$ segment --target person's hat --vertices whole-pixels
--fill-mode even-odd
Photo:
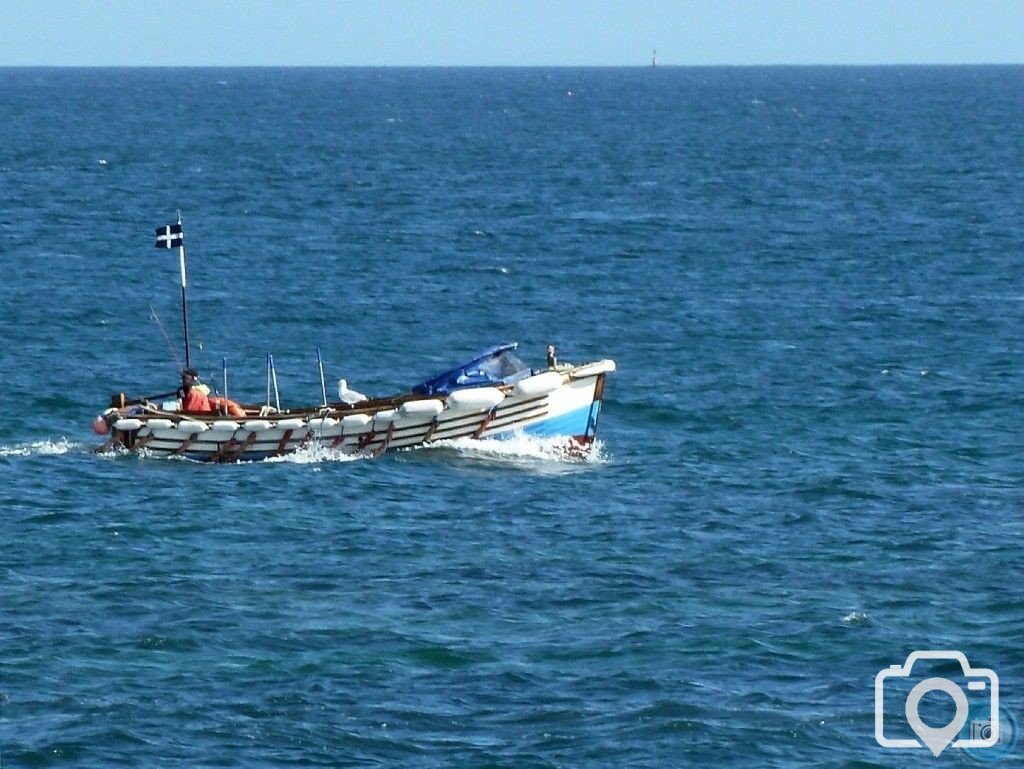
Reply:
[[[188,375],[195,379],[199,379],[199,373],[197,369],[193,368],[187,368],[182,371],[182,376]]]

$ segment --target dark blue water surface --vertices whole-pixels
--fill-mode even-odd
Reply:
[[[956,649],[1001,676],[1003,706],[1023,716],[1022,489],[1024,274],[1024,68],[711,69],[486,70],[0,70],[0,371],[0,760],[3,766],[758,767],[934,765],[929,752],[884,750],[874,739],[874,674],[916,649]],[[378,395],[405,388],[484,345],[514,339],[532,363],[554,342],[566,361],[614,357],[596,457],[567,462],[550,446],[519,440],[501,447],[446,446],[351,462],[324,455],[232,466],[93,455],[90,423],[114,391],[160,393],[177,385],[176,364],[152,316],[159,316],[181,356],[177,254],[153,249],[153,228],[171,221],[181,208],[189,252],[193,360],[211,380],[228,357],[231,395],[263,401],[266,352],[273,352],[286,405],[319,401],[318,346],[330,378]],[[939,760],[968,765],[953,748]]]

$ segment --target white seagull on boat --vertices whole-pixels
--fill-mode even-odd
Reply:
[[[347,380],[343,378],[338,381],[338,392],[340,400],[345,403],[354,405],[354,404],[368,400],[367,396],[357,391],[350,389],[347,384]]]

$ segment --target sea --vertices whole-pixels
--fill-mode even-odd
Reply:
[[[1015,719],[1024,719],[1022,453],[1024,430],[1024,67],[899,67],[844,68],[0,69],[0,710],[0,767],[432,767],[487,768],[921,766],[1021,762]],[[594,450],[584,458],[563,452],[561,440],[455,441],[364,460],[322,451],[235,466],[97,453],[91,422],[117,391],[132,397],[174,390],[184,355],[178,252],[154,249],[154,228],[178,221],[185,228],[191,361],[217,390],[241,401],[264,402],[271,353],[284,406],[320,402],[319,349],[330,394],[340,377],[364,394],[398,393],[489,345],[511,341],[535,368],[553,343],[562,362],[614,359]],[[982,733],[986,705],[1001,725],[995,748],[959,744]],[[952,680],[960,698],[928,682]],[[918,679],[910,695],[885,695]]]

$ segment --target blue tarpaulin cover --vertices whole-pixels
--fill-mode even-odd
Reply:
[[[514,353],[517,347],[517,342],[495,346],[481,352],[471,359],[413,387],[412,392],[424,395],[444,395],[456,390],[470,387],[500,384],[512,381],[530,373],[529,369]]]

